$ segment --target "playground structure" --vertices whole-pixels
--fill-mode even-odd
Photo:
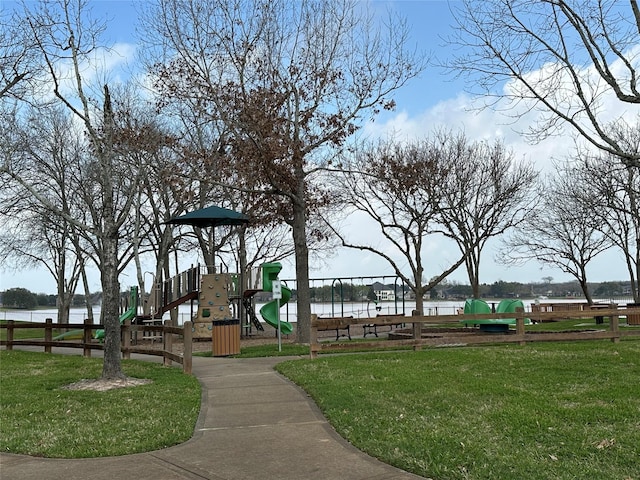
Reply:
[[[193,335],[195,339],[207,338],[211,338],[212,332],[212,322],[223,321],[231,321],[232,317],[229,302],[229,293],[232,286],[230,275],[221,273],[219,274],[204,274],[200,279],[200,290],[198,296],[198,303],[197,314],[193,319]]]
[[[264,264],[255,271],[235,274],[216,272],[215,267],[208,268],[205,274],[200,266],[192,267],[164,281],[153,282],[152,290],[148,296],[143,292],[141,302],[142,314],[138,316],[138,293],[132,289],[130,302],[120,318],[120,323],[132,319],[134,324],[149,324],[155,326],[162,322],[165,313],[171,312],[171,321],[177,326],[178,306],[190,302],[191,310],[189,318],[193,323],[193,340],[212,339],[216,355],[216,344],[228,354],[239,352],[239,341],[241,328],[249,335],[253,327],[260,331],[264,330],[263,324],[255,313],[254,295],[259,292],[272,292],[273,298],[260,308],[260,314],[265,323],[277,329],[278,336],[291,334],[294,329],[290,321],[280,319],[280,309],[291,300],[292,291],[286,284],[282,285],[277,277],[283,267],[279,262]],[[210,228],[211,241],[215,246],[215,228],[222,225],[245,227],[249,222],[249,217],[241,213],[217,206],[209,206],[169,219],[165,224],[186,225],[199,228]],[[341,314],[344,315],[344,297],[340,280]],[[249,273],[249,288],[244,289],[246,273]],[[334,313],[334,285],[332,285],[332,316]],[[273,287],[276,281],[278,286],[277,297]],[[218,337],[228,337],[224,342]],[[382,300],[390,299],[385,295]],[[103,330],[99,335],[104,338]],[[197,312],[193,314],[197,303]],[[376,306],[379,299],[374,299]],[[405,292],[403,287],[402,298]]]
[[[154,287],[155,291],[143,305],[146,309],[144,314],[148,321],[159,318],[167,311],[174,310],[177,315],[176,306],[191,300],[191,318],[194,322],[194,339],[209,338],[213,335],[214,347],[216,342],[216,322],[235,327],[238,319],[247,336],[254,326],[259,332],[265,329],[255,313],[254,296],[259,292],[272,292],[272,299],[260,308],[260,314],[265,323],[277,329],[279,341],[281,333],[287,335],[293,332],[293,325],[288,320],[288,312],[285,320],[281,321],[280,310],[291,299],[292,291],[285,282],[277,279],[282,267],[279,262],[264,264],[256,270],[237,274],[219,274],[208,287],[204,285],[205,277],[199,277],[200,269],[192,269]],[[215,240],[215,227],[222,225],[245,227],[249,222],[249,217],[239,212],[216,206],[210,206],[172,218],[164,223],[176,225],[188,225],[200,228],[210,228],[211,239]],[[194,302],[198,299],[198,314],[194,317],[193,312]],[[388,295],[373,299],[377,306],[378,300],[389,300]],[[245,276],[248,272],[249,287],[245,289]],[[334,313],[333,302],[334,286],[332,284],[332,316]],[[341,300],[344,305],[344,298],[340,281],[340,289]],[[401,294],[404,300],[405,291],[404,286]],[[277,293],[273,284],[277,281]],[[233,331],[231,335],[240,337]],[[230,308],[233,303],[233,313]]]
[[[193,317],[193,311],[194,301],[198,299],[200,288],[202,273],[202,268],[199,266],[191,266],[190,268],[161,282],[154,282],[150,294],[142,301],[143,311],[142,317],[148,320],[157,319],[161,319],[165,313],[170,311],[187,302],[191,302]]]
[[[233,292],[235,284],[229,274],[216,273],[203,275],[200,282],[201,287],[198,298],[198,314],[193,320],[193,339],[212,339],[212,352],[214,356],[224,356],[240,353],[240,320],[232,316],[230,305],[230,292]]]
[[[122,325],[128,320],[136,319],[138,307],[138,287],[133,286],[130,290],[129,298],[124,311],[119,317],[119,323]],[[82,339],[84,334],[84,329],[76,329],[61,334],[53,338],[53,340],[74,340]],[[106,332],[102,329],[98,329],[93,333],[94,338],[103,341]]]
[[[289,302],[296,284],[295,280],[282,280],[281,299],[265,299],[265,295],[273,291],[273,285],[282,270],[282,264],[278,262],[269,262],[254,268],[244,274],[234,273],[224,273],[210,274],[203,266],[195,266],[162,282],[157,282],[147,299],[143,300],[143,314],[137,321],[150,322],[159,321],[166,313],[182,304],[191,303],[190,319],[193,323],[193,340],[215,340],[215,330],[222,325],[234,331],[227,333],[235,338],[265,331],[265,324],[277,330],[279,324],[282,335],[293,334],[297,308]],[[320,278],[311,280],[312,301],[315,313],[324,318],[354,317],[359,318],[381,315],[395,315],[401,317],[407,315],[406,298],[409,289],[395,276],[371,276],[346,278]],[[240,289],[245,279],[248,287]],[[373,328],[370,333],[377,336],[377,331]],[[347,330],[345,336],[351,336]],[[240,334],[235,332],[240,327]]]
[[[248,332],[252,326],[259,330],[265,330],[262,323],[255,313],[252,298],[258,292],[271,291],[273,282],[277,279],[282,267],[280,263],[267,263],[250,273],[250,278],[257,278],[251,289],[241,291],[242,275],[233,273],[209,273],[210,269],[199,266],[192,267],[164,281],[155,283],[148,295],[142,294],[140,304],[143,313],[139,314],[138,287],[131,287],[129,299],[119,320],[121,324],[128,320],[135,324],[161,325],[165,315],[185,303],[190,303],[191,311],[189,318],[192,323],[192,336],[194,340],[211,340],[213,354],[218,357],[240,353],[241,316],[245,317],[249,323],[242,325]],[[268,302],[260,310],[262,321],[278,329],[278,309],[291,298],[291,290],[283,286],[281,299]],[[82,329],[61,334],[56,339],[79,339],[82,335]],[[288,322],[284,321],[280,323],[280,331],[286,335],[293,333],[293,326]],[[98,329],[94,337],[100,340],[104,337],[104,331]]]
[[[480,299],[467,299],[465,303],[463,314],[468,315],[487,314],[496,313],[514,313],[514,318],[479,319],[473,320],[460,320],[466,326],[479,326],[480,331],[493,333],[508,332],[510,326],[516,325],[516,321],[515,314],[518,308],[524,310],[524,305],[522,300],[509,299],[500,301],[494,312],[485,301]],[[525,325],[531,324],[531,319],[525,318]]]
[[[321,278],[310,279],[310,293],[312,304],[312,314],[324,320],[335,320],[339,322],[350,319],[373,318],[380,316],[392,316],[398,319],[395,325],[390,326],[391,329],[402,326],[404,317],[412,313],[408,310],[407,299],[409,292],[408,287],[396,276],[359,276],[361,277]],[[370,334],[376,337],[381,332],[376,324],[364,324],[354,329],[347,323],[343,327],[320,329],[321,331],[334,332],[336,341],[345,336],[351,341],[353,335],[361,335],[365,337]]]
[[[287,321],[280,321],[279,316],[279,309],[289,301],[291,297],[291,290],[285,286],[281,286],[281,299],[274,299],[267,303],[260,309],[260,313],[265,322],[275,328],[279,328],[282,334],[287,335],[293,333],[293,327],[291,323]],[[273,292],[273,282],[278,280],[278,274],[282,269],[282,265],[278,262],[266,263],[261,266],[262,272],[262,291]]]
[[[361,276],[333,278],[310,278],[310,297],[312,313],[322,318],[328,317],[333,318],[348,317],[353,318],[374,317],[381,314],[390,315],[410,315],[409,291],[398,276]],[[295,310],[291,312],[288,303],[283,310],[284,318],[295,318]],[[292,279],[284,279],[283,283],[292,290],[296,289],[296,281]]]

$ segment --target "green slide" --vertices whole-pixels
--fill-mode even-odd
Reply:
[[[479,299],[467,299],[465,303],[464,312],[466,314],[485,314],[492,313],[489,306],[486,301]]]
[[[138,300],[138,287],[135,286],[130,288],[130,296],[129,307],[124,313],[119,316],[119,321],[121,325],[127,320],[131,320],[135,318],[137,314]],[[101,329],[96,331],[95,338],[99,340],[103,340],[105,335],[105,331]]]
[[[281,286],[282,298],[273,300],[267,303],[260,309],[260,313],[266,323],[277,329],[278,327],[278,310],[290,300],[291,296],[291,290],[285,286]],[[273,281],[278,279],[278,275],[283,266],[277,261],[272,263],[266,263],[262,265],[263,287],[263,291],[273,291]],[[280,332],[286,335],[293,333],[293,327],[291,323],[284,321],[280,321]]]
[[[524,305],[522,300],[502,300],[496,309],[496,313],[515,313],[518,308],[524,309]],[[516,325],[516,318],[509,318],[507,319],[499,319],[503,322],[512,325]],[[531,320],[528,318],[524,319],[525,324],[531,324]]]
[[[72,330],[61,334],[53,338],[54,341],[63,340],[67,339],[68,340],[75,340],[82,339],[83,337],[83,330],[79,329],[75,330]]]
[[[479,325],[482,331],[508,331],[508,326],[517,324],[515,318],[499,319],[467,320],[460,320],[465,326],[474,325]],[[492,313],[491,309],[487,303],[483,300],[477,299],[467,299],[465,303],[464,314],[488,314]],[[517,308],[525,308],[522,300],[517,299],[505,300],[500,301],[496,309],[495,313],[515,313]],[[525,317],[525,324],[530,324],[531,320]]]

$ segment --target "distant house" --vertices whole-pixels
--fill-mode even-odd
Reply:
[[[396,294],[393,286],[384,285],[376,281],[372,286],[373,290],[378,301],[396,301]]]

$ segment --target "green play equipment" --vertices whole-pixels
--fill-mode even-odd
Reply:
[[[506,299],[501,301],[496,309],[496,313],[516,313],[517,309],[519,308],[524,310],[524,305],[522,300],[508,300]],[[516,325],[516,318],[509,318],[507,319],[500,319],[504,322],[506,322],[510,325]],[[529,318],[525,318],[525,324],[531,324],[531,320]]]
[[[138,299],[138,287],[131,287],[130,292],[129,308],[124,313],[119,316],[119,321],[121,325],[127,320],[131,319],[132,320],[136,317],[137,313]],[[81,328],[76,330],[72,330],[61,334],[53,338],[53,340],[65,340],[82,339],[84,332]],[[94,338],[101,340],[104,340],[105,333],[103,329],[95,330]]]
[[[119,316],[119,321],[121,325],[127,320],[132,320],[136,317],[137,313],[138,301],[138,288],[138,286],[131,287],[130,292],[129,307],[124,313]],[[105,331],[101,329],[96,331],[95,338],[99,340],[103,340],[105,335]]]
[[[266,323],[277,329],[278,327],[278,310],[290,300],[291,296],[291,290],[285,286],[281,287],[282,298],[273,300],[267,303],[260,309],[260,313]],[[282,268],[281,262],[272,262],[270,263],[265,263],[261,266],[262,270],[262,289],[269,292],[273,292],[273,281],[278,280],[278,275]],[[281,333],[287,335],[293,333],[293,327],[291,323],[284,321],[279,321]]]
[[[464,320],[460,321],[466,326],[471,326],[478,325],[481,331],[490,332],[507,332],[510,325],[516,325],[516,318],[502,318],[498,319]],[[478,299],[467,299],[465,303],[464,314],[472,315],[475,314],[488,314],[493,313],[491,308],[484,300]],[[522,300],[516,299],[506,299],[500,301],[494,313],[516,313],[517,308],[525,309]],[[525,317],[525,324],[531,324],[531,320]]]
[[[75,330],[71,330],[54,337],[53,338],[54,341],[65,340],[78,340],[83,338],[83,330],[81,329],[77,329]]]
[[[466,299],[464,309],[464,314],[487,314],[492,313],[491,307],[483,300],[477,299]],[[478,323],[476,321],[469,323]]]

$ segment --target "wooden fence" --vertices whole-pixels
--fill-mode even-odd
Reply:
[[[169,367],[173,361],[182,365],[184,373],[191,374],[192,370],[192,321],[185,322],[183,327],[177,327],[171,326],[170,321],[166,320],[163,325],[132,325],[129,319],[121,327],[121,350],[124,359],[129,359],[132,353],[158,356],[162,356],[164,365]],[[67,324],[53,323],[51,319],[47,319],[45,323],[25,323],[8,320],[1,328],[6,330],[6,340],[0,341],[0,345],[5,346],[7,350],[12,350],[14,346],[42,346],[45,352],[51,353],[53,348],[74,348],[83,349],[83,356],[90,357],[92,350],[104,350],[104,345],[93,338],[93,330],[105,329],[103,325],[93,324],[87,320],[81,324]],[[44,329],[44,339],[15,339],[14,331],[21,329]],[[54,332],[76,330],[82,330],[82,340],[53,340]],[[173,351],[173,341],[176,334],[183,337],[183,351],[181,355]],[[162,343],[161,348],[156,348],[138,345],[138,340],[146,340],[153,342],[157,339]],[[144,337],[150,333],[151,337]]]
[[[373,349],[403,347],[413,347],[416,351],[425,346],[465,345],[495,343],[516,343],[523,345],[529,342],[548,341],[564,341],[606,339],[617,342],[624,336],[640,335],[640,328],[621,331],[619,327],[619,316],[626,316],[629,323],[631,318],[636,319],[640,318],[640,308],[620,308],[612,304],[606,308],[599,307],[596,311],[571,311],[563,312],[563,319],[602,317],[609,319],[609,328],[605,330],[592,330],[561,332],[534,332],[526,330],[525,317],[536,323],[558,318],[558,312],[526,312],[521,309],[515,313],[499,313],[468,315],[443,315],[402,317],[405,323],[414,325],[416,332],[421,331],[420,335],[413,334],[410,328],[405,335],[395,335],[395,339],[360,342],[318,342],[318,331],[343,330],[351,326],[374,326],[391,328],[399,323],[398,316],[381,316],[373,318],[322,318],[312,315],[310,341],[310,356],[315,359],[322,350],[343,351],[362,349]],[[475,328],[446,328],[447,325],[461,326],[461,321],[500,319],[515,319],[515,330],[498,334],[482,332]],[[440,327],[424,329],[424,326],[436,326]]]

